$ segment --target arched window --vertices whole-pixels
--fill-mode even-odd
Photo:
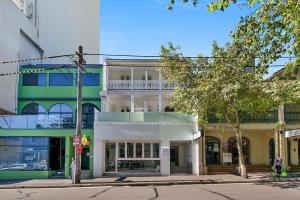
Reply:
[[[93,104],[89,103],[85,103],[84,105],[83,103],[82,112],[82,116],[83,128],[93,128],[94,118],[94,109],[97,108],[95,109],[100,110]]]
[[[232,153],[232,162],[235,164],[237,164],[239,160],[238,153],[238,151],[236,137],[232,137],[228,139],[228,152],[231,153]],[[250,140],[244,137],[242,139],[242,147],[245,163],[245,164],[249,164],[250,162]]]
[[[275,142],[273,138],[272,137],[269,141],[269,164],[272,164],[270,165],[274,164],[275,154]]]
[[[36,103],[32,103],[27,105],[23,108],[22,113],[22,115],[37,115],[41,114],[42,115],[46,114],[46,112],[43,106],[40,105]]]
[[[73,126],[73,114],[72,109],[69,105],[65,104],[54,104],[49,110],[49,120],[51,124],[52,127],[59,128],[72,128]]]
[[[215,137],[207,136],[206,138],[205,136],[206,159],[206,163],[209,164],[220,164],[220,141],[219,139]]]
[[[164,108],[164,112],[175,112],[175,109],[170,107],[171,106],[167,106]]]

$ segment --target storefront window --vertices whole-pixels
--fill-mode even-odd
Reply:
[[[129,142],[131,143],[129,143],[128,141],[127,146],[127,157],[129,158],[133,158],[134,156],[134,143]]]
[[[159,158],[159,143],[153,143],[153,158]]]
[[[119,158],[125,158],[125,143],[119,143],[119,156],[118,154]]]
[[[105,156],[105,171],[108,172],[115,172],[115,158],[116,144],[114,143],[106,143],[106,148],[105,146],[106,151]]]
[[[142,158],[142,143],[136,143],[136,158]]]
[[[49,141],[48,137],[0,137],[0,172],[5,170],[9,171],[32,170],[48,170],[48,157]]]
[[[139,172],[147,173],[149,172],[154,173],[158,173],[160,169],[160,161],[159,157],[160,145],[159,143],[153,143],[149,142],[145,143],[141,142],[127,142],[107,142],[105,146],[105,172],[130,172],[128,173],[135,172]],[[117,151],[117,156],[115,155]]]
[[[151,156],[151,143],[144,143],[144,157],[146,158],[150,158]]]

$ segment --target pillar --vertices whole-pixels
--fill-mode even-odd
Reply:
[[[168,140],[163,140],[161,141],[160,158],[160,167],[161,175],[165,176],[169,176],[170,174],[170,141]]]
[[[134,103],[134,96],[135,95],[131,94],[131,112],[134,112],[134,108],[135,104]]]
[[[65,178],[69,178],[71,172],[70,168],[71,162],[71,158],[73,157],[73,153],[74,153],[72,149],[73,149],[72,141],[72,137],[66,136],[65,139]]]
[[[133,67],[131,67],[131,91],[133,91],[134,87],[134,81],[133,72],[133,70],[134,72]]]
[[[283,104],[279,106],[278,113],[278,126],[279,132],[278,136],[279,144],[279,150],[278,152],[283,161],[282,165],[285,169],[288,165],[287,154],[287,141],[285,137],[284,131],[285,127],[284,114],[284,106]]]
[[[148,87],[148,73],[146,69],[145,74],[145,89],[149,88]]]
[[[193,175],[199,175],[199,144],[198,140],[196,141],[192,141],[192,171]]]
[[[162,94],[159,94],[158,97],[158,108],[159,112],[162,112]]]
[[[105,152],[104,143],[103,141],[98,141],[94,140],[94,144],[93,161],[93,177],[101,177],[103,175],[104,171],[104,156]]]

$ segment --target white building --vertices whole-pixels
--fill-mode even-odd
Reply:
[[[103,68],[103,91],[101,92],[102,112],[95,112],[94,135],[94,177],[98,177],[104,174],[152,174],[169,175],[172,173],[188,173],[199,174],[199,154],[198,141],[193,141],[193,136],[198,130],[197,122],[194,117],[174,112],[169,106],[169,102],[168,98],[176,84],[170,84],[161,78],[160,70],[157,67],[160,61],[156,60],[128,60],[106,59]]]
[[[99,26],[100,0],[7,0],[0,0],[0,61],[23,59],[74,53],[77,50],[79,45],[83,45],[85,52],[95,53],[99,53]],[[0,107],[15,113],[17,94],[17,76],[6,76],[0,78]],[[50,63],[70,63],[70,59],[65,58],[61,59],[57,59],[32,62],[26,62],[0,65],[0,73],[15,72],[20,64]],[[86,56],[87,63],[99,63],[99,58],[96,56]]]

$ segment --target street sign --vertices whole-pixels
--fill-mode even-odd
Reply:
[[[76,135],[77,136],[73,136],[73,145],[77,145],[80,144],[81,140],[81,137]]]
[[[84,134],[82,138],[81,139],[81,144],[85,146],[90,144],[85,134]]]

